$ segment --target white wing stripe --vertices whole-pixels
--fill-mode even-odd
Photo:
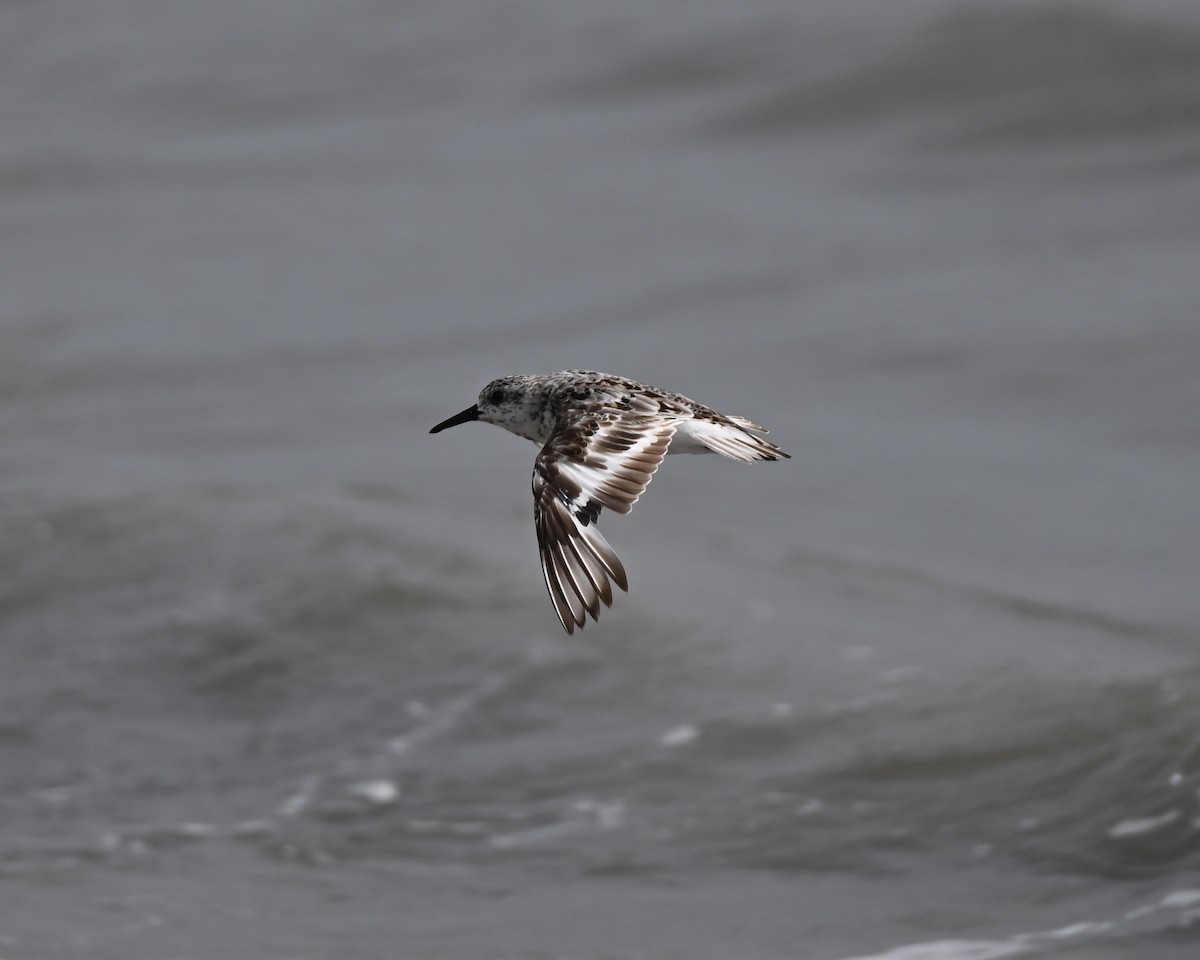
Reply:
[[[654,431],[641,434],[628,449],[619,453],[588,453],[588,462],[561,460],[557,465],[560,472],[582,490],[581,500],[595,500],[604,507],[626,515],[649,483],[668,447],[675,430],[674,424],[653,424]],[[602,427],[591,440],[590,447],[610,440]]]
[[[612,581],[623,590],[628,590],[626,573],[618,557],[596,527],[594,521],[601,507],[627,514],[647,486],[666,453],[675,431],[674,423],[639,417],[622,419],[618,413],[609,410],[602,416],[559,429],[551,436],[536,460],[533,481],[536,526],[542,569],[550,597],[564,629],[569,633],[585,624],[588,615],[597,620],[601,603],[610,607],[613,598]]]

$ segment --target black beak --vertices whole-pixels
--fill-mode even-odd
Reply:
[[[447,428],[467,422],[479,420],[479,412],[478,405],[476,404],[456,415],[434,426],[429,432],[435,434]]]

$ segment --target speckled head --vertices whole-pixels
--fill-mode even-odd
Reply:
[[[549,411],[549,392],[538,387],[540,378],[529,376],[510,376],[494,380],[482,390],[476,404],[432,428],[429,433],[437,433],[449,427],[474,420],[495,424],[517,435],[538,443],[545,443],[553,423]]]

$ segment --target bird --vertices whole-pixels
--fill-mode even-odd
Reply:
[[[568,370],[550,374],[506,376],[492,381],[481,391],[475,404],[430,429],[431,435],[472,420],[494,424],[539,445],[532,477],[534,519],[542,572],[556,615],[568,635],[599,617],[600,605],[612,607],[612,583],[627,593],[628,580],[624,566],[596,526],[603,508],[627,515],[645,490],[667,453],[716,453],[740,462],[791,459],[779,446],[763,438],[766,429],[742,417],[722,414],[685,396],[619,376],[588,370]]]

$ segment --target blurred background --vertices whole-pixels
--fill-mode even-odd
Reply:
[[[1195,956],[1200,881],[1200,11],[1192,0],[1137,2],[516,2],[12,0],[0,16],[0,958],[590,958],[987,960],[1000,957],[1183,958]],[[631,591],[574,638],[559,630],[538,569],[528,486],[534,448],[498,429],[470,424],[431,438],[428,427],[466,407],[493,377],[576,367],[629,375],[767,425],[793,461],[747,466],[712,458],[671,458],[630,520],[606,515],[603,529],[630,571]]]

